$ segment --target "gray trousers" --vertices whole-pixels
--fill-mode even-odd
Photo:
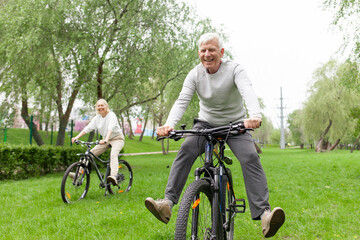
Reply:
[[[227,140],[228,145],[236,157],[240,162],[243,174],[248,201],[250,208],[252,219],[259,220],[261,215],[266,208],[270,208],[269,201],[269,195],[265,173],[262,167],[259,156],[255,148],[252,137],[250,133],[240,134],[241,135],[230,136]],[[199,155],[204,154],[204,137],[192,136],[187,136],[180,149],[171,167],[171,168],[165,192],[165,198],[169,199],[176,204],[178,203],[180,196],[185,184],[192,166]],[[213,126],[206,122],[200,121],[194,123],[193,129],[213,128]]]

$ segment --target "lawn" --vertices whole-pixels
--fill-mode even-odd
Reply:
[[[98,182],[93,175],[89,192],[85,199],[77,203],[69,205],[63,203],[60,194],[60,185],[63,173],[56,173],[41,177],[18,181],[0,181],[0,210],[2,217],[0,224],[0,239],[154,239],[173,239],[173,235],[178,205],[174,206],[172,220],[166,225],[156,220],[147,210],[144,205],[145,197],[162,198],[175,152],[168,155],[156,154],[152,155],[126,156],[126,160],[130,162],[133,168],[134,176],[133,186],[130,192],[106,197],[103,190],[98,188]],[[282,150],[278,149],[263,149],[261,156],[262,162],[267,176],[270,194],[270,202],[272,207],[281,206],[286,214],[286,222],[273,239],[360,239],[359,203],[360,187],[360,152],[351,154],[347,151],[339,151],[319,154],[309,150],[291,149]],[[235,225],[235,239],[262,239],[260,222],[251,220],[249,208],[245,213],[237,215]],[[236,185],[235,190],[237,197],[246,197],[242,179],[240,164],[236,163],[231,167]],[[187,185],[193,180],[193,173],[190,173]],[[233,157],[231,153],[227,152],[229,156]]]

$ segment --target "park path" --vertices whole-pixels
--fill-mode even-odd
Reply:
[[[142,155],[157,154],[163,154],[163,152],[161,151],[157,151],[159,152],[150,152],[134,153],[126,153],[120,154],[123,156],[131,156]],[[173,151],[168,151],[171,152],[176,152],[179,150],[171,150]]]

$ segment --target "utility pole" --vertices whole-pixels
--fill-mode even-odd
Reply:
[[[280,89],[280,113],[281,127],[280,132],[281,130],[280,141],[280,149],[285,149],[285,144],[284,127],[284,117],[285,119],[283,111],[284,110],[283,103],[282,90],[282,86]]]

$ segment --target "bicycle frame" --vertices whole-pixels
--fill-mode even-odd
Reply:
[[[245,128],[243,123],[238,124],[207,129],[201,129],[185,130],[185,126],[180,130],[174,130],[169,132],[169,137],[175,140],[178,140],[187,134],[203,137],[204,141],[200,145],[204,144],[204,162],[203,166],[195,169],[195,179],[194,183],[201,181],[208,181],[209,191],[211,191],[211,200],[212,218],[212,227],[207,229],[207,239],[226,239],[229,237],[232,239],[234,219],[236,213],[245,212],[245,199],[236,199],[234,192],[230,169],[226,168],[225,163],[228,163],[228,159],[224,155],[225,146],[229,134],[240,134],[251,129]],[[199,195],[194,195],[192,201],[194,205],[190,208],[192,218],[192,222],[196,223],[191,229],[192,236],[197,236],[199,230],[197,222],[199,214],[199,208],[197,207],[200,201]],[[182,238],[183,234],[183,230],[186,226],[187,222],[180,218],[179,229],[178,236]],[[189,206],[189,198],[185,198],[186,204],[182,211],[183,214],[187,215],[186,210]],[[218,144],[218,153],[213,147]],[[194,186],[200,186],[200,184],[195,184]],[[241,201],[241,204],[236,203]]]
[[[79,153],[76,155],[81,156],[85,156],[86,161],[85,159],[84,165],[88,161],[92,163],[92,164],[95,168],[96,173],[102,184],[106,183],[105,182],[102,178],[100,170],[96,163],[95,159],[96,159],[105,165],[106,163],[106,168],[105,179],[109,176],[108,169],[110,162],[110,160],[105,161],[100,158],[99,157],[94,155],[93,153],[89,151],[89,149],[84,153]],[[91,172],[91,168],[90,167],[90,171],[89,174]]]
[[[210,135],[206,136],[204,167],[195,168],[195,180],[204,179],[210,182],[213,192],[213,199],[212,201],[213,205],[213,209],[219,210],[221,214],[225,211],[222,210],[225,209],[224,202],[221,198],[223,196],[222,191],[225,191],[222,186],[223,176],[225,175],[229,175],[228,171],[225,166],[223,162],[224,156],[225,144],[224,140],[216,140],[217,144],[219,144],[219,152],[215,155],[213,154],[214,148],[213,142],[214,138]],[[216,226],[219,228],[223,228],[228,229],[231,219],[227,222],[223,222],[223,217],[221,218],[213,218],[214,224]],[[218,232],[222,233],[223,231],[219,229],[213,229],[212,236],[215,240]],[[218,165],[216,168],[214,165],[214,155],[218,160]],[[232,182],[230,179],[229,184],[231,189],[233,189]],[[209,176],[200,177],[207,172]],[[236,217],[234,213],[231,217],[232,218]],[[234,199],[235,199],[234,191],[232,191]],[[192,215],[196,217],[196,214]]]
[[[111,183],[106,183],[107,176],[108,177],[110,174],[110,160],[105,161],[103,160],[99,157],[93,154],[90,150],[91,150],[91,148],[90,144],[85,152],[86,153],[78,153],[77,155],[81,157],[82,155],[86,159],[82,159],[79,161],[83,161],[84,164],[88,166],[89,162],[90,163],[95,167],[95,170],[100,181],[100,184],[101,188],[107,187],[106,186],[106,185]],[[95,159],[96,159],[105,165],[106,163],[106,170],[104,178],[103,179],[102,174],[99,169],[99,168],[96,163]],[[91,167],[86,169],[90,175],[91,171]],[[107,194],[107,190],[106,188],[105,195],[106,196]]]

